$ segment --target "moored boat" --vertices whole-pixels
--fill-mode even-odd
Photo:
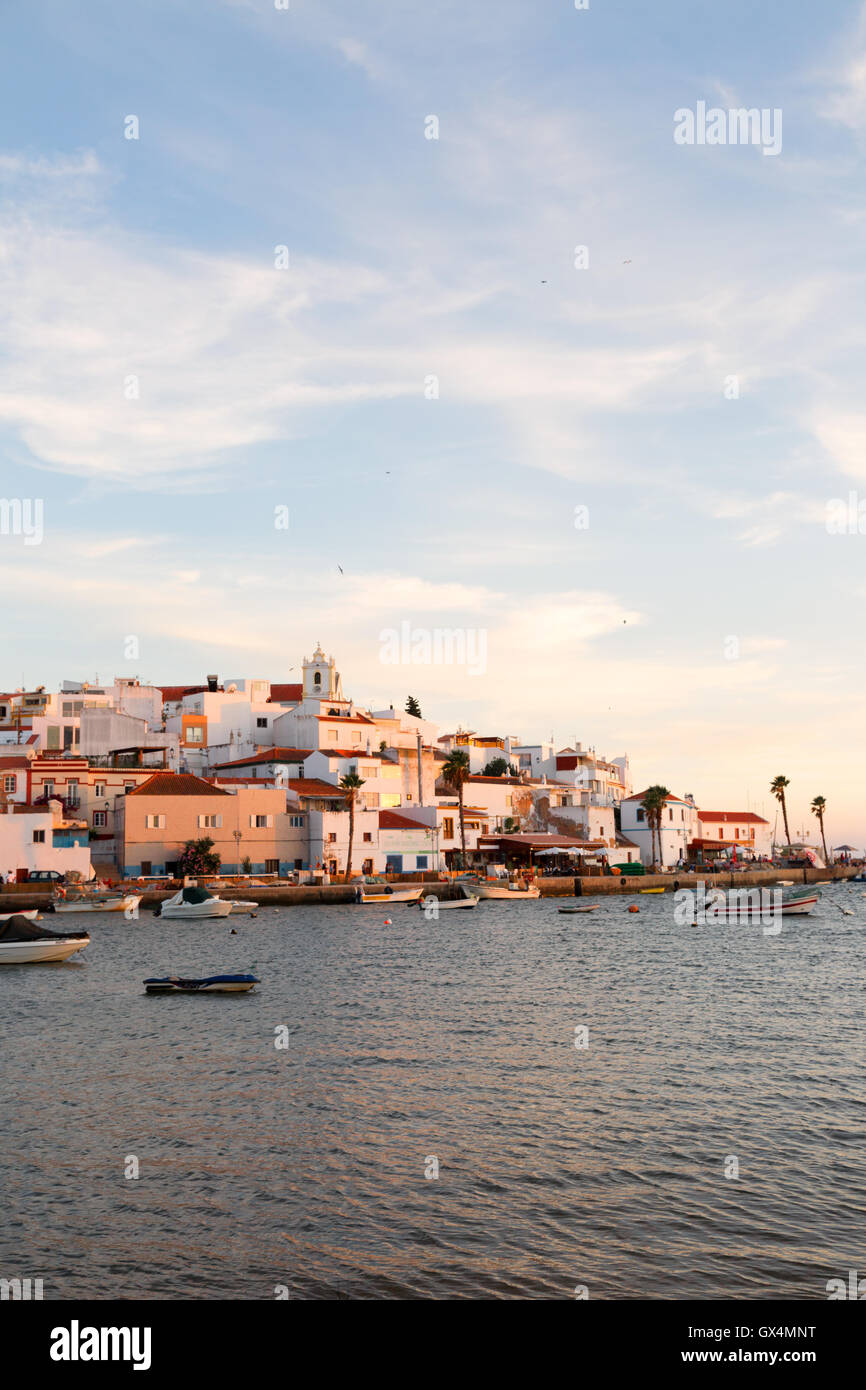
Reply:
[[[540,890],[537,886],[519,887],[515,885],[495,885],[482,883],[478,885],[477,892],[480,899],[514,900],[536,899],[540,897]]]
[[[141,895],[133,894],[98,895],[84,894],[79,896],[67,896],[63,898],[54,898],[53,909],[54,913],[133,912],[141,901]]]
[[[424,893],[424,885],[405,889],[394,888],[383,879],[365,878],[354,881],[356,904],[370,904],[417,903]]]
[[[49,931],[39,926],[23,914],[13,914],[7,921],[0,924],[0,964],[38,963],[62,961],[86,947],[90,941],[89,933],[62,934]]]
[[[253,975],[220,975],[198,979],[189,979],[175,976],[145,979],[145,993],[152,994],[205,993],[235,993],[248,992],[261,981]]]
[[[428,908],[435,915],[444,910],[459,909],[471,909],[477,907],[479,900],[478,896],[469,892],[463,885],[463,896],[456,899],[440,899],[431,894],[419,899],[419,908],[425,912]]]
[[[196,920],[227,917],[231,913],[233,906],[232,902],[213,896],[205,888],[191,886],[182,889],[172,897],[159,905],[155,912],[159,917],[174,920]]]
[[[10,921],[13,916],[20,916],[27,920],[32,921],[39,920],[39,909],[32,909],[14,913],[0,914],[0,924]]]
[[[601,904],[592,904],[590,905],[583,905],[563,907],[558,908],[559,914],[569,914],[588,913],[597,910]]]

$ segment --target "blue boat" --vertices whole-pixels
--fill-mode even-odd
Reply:
[[[260,982],[254,975],[220,975],[199,979],[189,979],[176,976],[146,979],[144,982],[146,994],[202,993],[234,993],[247,992]]]

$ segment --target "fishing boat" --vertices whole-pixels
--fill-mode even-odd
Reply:
[[[355,891],[355,903],[360,904],[372,904],[417,903],[425,892],[424,885],[404,889],[394,888],[383,879],[369,877],[354,881]]]
[[[49,931],[39,926],[24,914],[11,914],[8,920],[0,924],[0,964],[55,962],[65,960],[88,945],[91,937],[86,933],[63,934]]]
[[[213,918],[225,918],[231,913],[233,906],[232,902],[213,896],[205,888],[189,886],[182,889],[176,894],[159,905],[156,910],[156,915],[162,918],[174,920],[197,920]]]
[[[593,904],[589,905],[582,905],[557,908],[560,914],[565,914],[588,913],[597,910],[601,904]]]
[[[419,900],[419,909],[424,911],[436,904],[434,911],[437,915],[439,911],[457,909],[471,909],[477,907],[479,899],[475,894],[469,893],[467,889],[463,886],[463,897],[451,900],[438,899],[435,895],[428,895]]]
[[[497,885],[487,883],[478,884],[477,892],[480,899],[509,900],[515,900],[536,899],[540,897],[540,890],[537,886],[519,887],[515,884]]]
[[[142,894],[113,894],[78,891],[71,893],[67,890],[60,890],[63,896],[54,896],[52,907],[55,913],[126,912],[133,912],[141,901]]]
[[[707,922],[720,922],[774,919],[780,916],[805,915],[810,913],[819,899],[819,894],[801,891],[784,899],[779,903],[768,901],[758,892],[753,894],[747,891],[745,900],[737,897],[727,898],[722,902],[710,896],[701,915]]]
[[[31,921],[39,920],[39,909],[33,909],[11,914],[0,914],[0,924],[8,922],[15,916],[19,916]]]
[[[249,992],[260,981],[254,975],[219,975],[200,979],[188,979],[175,976],[145,979],[144,984],[146,994],[213,993],[236,993]]]

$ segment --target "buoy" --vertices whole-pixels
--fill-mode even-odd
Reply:
[[[629,905],[628,911],[632,913],[639,913],[639,907],[635,904]]]
[[[236,929],[231,929],[230,934],[238,934]]]
[[[392,919],[385,919],[384,924],[385,925],[392,925]]]

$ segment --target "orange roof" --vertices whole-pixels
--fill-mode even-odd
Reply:
[[[296,703],[301,701],[303,697],[303,683],[275,684],[270,685],[270,693],[268,702],[281,703]]]
[[[754,813],[748,812],[716,812],[699,810],[698,815],[702,821],[712,821],[732,823],[736,822],[770,824],[766,819]]]
[[[323,797],[343,799],[347,794],[339,787],[320,779],[308,778],[302,779],[289,779],[288,786],[291,790],[303,796],[312,797]]]
[[[192,774],[160,771],[129,793],[128,796],[229,796],[230,793],[223,791],[212,784]]]
[[[401,829],[429,831],[430,827],[390,810],[380,810],[378,817],[379,829]]]
[[[363,715],[320,715],[314,717],[323,722],[338,722],[341,724],[352,724],[354,723],[372,725],[376,722]]]
[[[644,791],[637,793],[623,800],[627,801],[643,801],[649,789],[645,789]],[[666,804],[670,802],[674,802],[686,805],[691,804],[686,802],[682,799],[672,794],[666,798]]]
[[[171,703],[179,701],[186,695],[198,693],[205,693],[209,690],[207,686],[195,685],[186,686],[180,685],[179,686],[155,687],[161,691],[163,697],[163,701]]]
[[[252,755],[214,765],[214,770],[235,767],[255,765],[273,762],[298,762],[307,758],[314,750],[291,748],[287,746],[261,749]]]

